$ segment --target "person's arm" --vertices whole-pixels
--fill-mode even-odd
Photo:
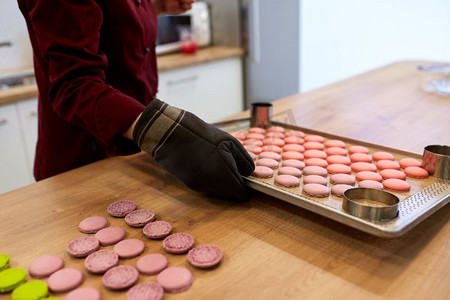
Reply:
[[[177,14],[182,13],[192,8],[192,4],[196,1],[194,0],[152,0],[153,3],[156,11],[158,15],[165,14]]]
[[[47,69],[42,72],[48,73],[50,84],[47,92],[51,101],[52,108],[60,118],[87,131],[100,141],[106,145],[110,145],[118,136],[127,131],[131,124],[144,109],[145,105],[115,89],[105,82],[105,72],[108,66],[107,58],[100,50],[100,29],[102,25],[103,15],[101,8],[94,0],[33,0],[26,0],[27,14],[32,26],[32,34],[36,40],[35,55],[46,62]]]

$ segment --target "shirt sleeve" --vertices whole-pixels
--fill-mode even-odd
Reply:
[[[49,87],[47,92],[53,109],[63,120],[87,130],[98,140],[104,144],[109,145],[128,129],[137,117],[144,110],[144,105],[137,100],[124,94],[105,83],[105,71],[108,66],[107,57],[100,51],[100,31],[102,24],[103,14],[99,5],[94,0],[29,0],[28,5],[29,15],[40,54],[48,64]]]

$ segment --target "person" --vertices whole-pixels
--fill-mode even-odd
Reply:
[[[131,0],[121,1],[99,0],[18,0],[18,4],[26,22],[33,51],[35,74],[39,92],[38,109],[38,134],[34,170],[36,181],[115,155],[129,155],[143,150],[150,154],[161,166],[181,179],[190,187],[206,194],[234,200],[246,200],[247,193],[242,176],[249,176],[255,170],[253,161],[240,143],[228,134],[201,120],[191,113],[171,106],[156,98],[158,81],[155,48],[157,29],[157,15],[165,13],[181,13],[191,8],[194,0]]]

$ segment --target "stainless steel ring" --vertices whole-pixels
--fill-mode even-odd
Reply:
[[[345,191],[344,194],[342,206],[344,210],[354,216],[375,221],[384,221],[394,219],[398,214],[399,198],[391,193],[385,191],[367,188],[353,188]],[[359,199],[368,200],[378,202],[383,204],[383,206],[374,206],[358,202]]]

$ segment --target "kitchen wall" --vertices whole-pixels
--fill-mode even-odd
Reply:
[[[301,91],[306,91],[318,87],[361,73],[398,60],[425,60],[450,62],[450,1],[446,0],[338,0],[301,0],[301,48],[300,52],[301,78]]]
[[[0,43],[10,41],[14,42],[12,47],[0,47],[0,74],[16,68],[28,67],[32,69],[32,52],[25,21],[19,10],[17,2],[14,0],[0,0]]]

